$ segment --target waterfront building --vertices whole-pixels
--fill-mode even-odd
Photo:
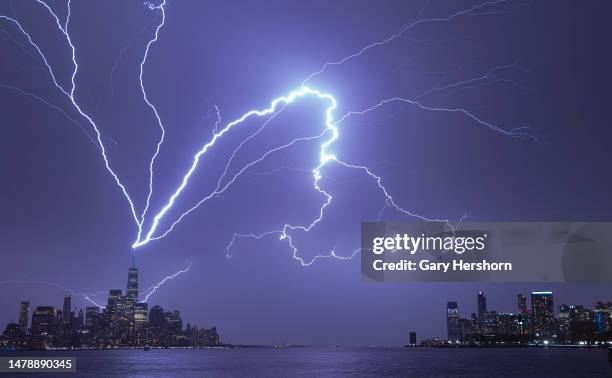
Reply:
[[[461,338],[459,321],[459,317],[458,306],[457,302],[447,302],[447,333],[449,341],[459,341]]]
[[[556,335],[555,332],[555,319],[553,297],[553,293],[549,291],[535,291],[531,293],[531,300],[535,337],[538,340],[545,342],[552,342]]]
[[[482,322],[482,321],[484,314],[487,310],[486,299],[485,295],[483,291],[478,291],[477,296],[477,312],[479,320]]]

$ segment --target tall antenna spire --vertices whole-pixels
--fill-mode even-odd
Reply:
[[[135,250],[132,250],[132,254],[131,258],[132,264],[132,268],[135,268]]]

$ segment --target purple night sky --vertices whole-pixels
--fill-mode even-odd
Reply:
[[[457,220],[466,213],[469,220],[610,221],[612,208],[609,90],[612,84],[608,15],[612,6],[602,1],[500,1],[446,21],[425,22],[407,30],[399,37],[340,65],[332,65],[308,82],[309,86],[334,95],[338,102],[336,116],[367,108],[392,97],[414,98],[429,90],[480,77],[498,67],[487,79],[432,92],[418,99],[428,108],[462,108],[505,130],[529,125],[526,131],[540,140],[514,138],[484,127],[463,114],[428,110],[395,102],[343,122],[332,152],[344,161],[367,166],[380,177],[399,206],[426,217]],[[316,218],[324,198],[313,189],[312,171],[319,159],[320,140],[300,143],[272,155],[242,174],[228,190],[185,217],[171,233],[136,250],[142,289],[193,262],[191,270],[162,286],[149,302],[180,311],[184,321],[204,327],[218,326],[223,342],[366,345],[406,343],[408,331],[417,331],[419,338],[445,336],[445,302],[457,300],[462,317],[476,311],[476,290],[486,291],[488,308],[515,311],[516,294],[534,289],[555,291],[555,305],[611,300],[609,284],[374,284],[361,282],[359,260],[321,259],[306,267],[293,257],[288,244],[274,236],[260,240],[237,239],[228,258],[226,248],[234,232],[258,234],[290,224],[307,224]],[[417,18],[443,18],[481,4],[477,1],[210,1],[167,1],[165,23],[144,64],[143,84],[166,129],[166,138],[155,164],[154,189],[145,230],[180,182],[197,151],[212,138],[219,107],[223,126],[251,109],[267,108],[271,100],[299,88],[302,81],[325,63],[345,58],[371,43],[385,39]],[[2,134],[0,141],[0,294],[0,328],[17,317],[19,301],[60,306],[65,291],[32,281],[53,282],[81,293],[125,287],[132,244],[138,231],[125,198],[105,168],[90,126],[53,84],[40,56],[14,24],[0,18],[0,94]],[[76,100],[98,125],[111,164],[141,212],[148,192],[148,165],[161,133],[153,113],[144,101],[139,82],[140,62],[162,14],[139,1],[73,1],[69,31],[77,52]],[[307,262],[334,249],[338,255],[349,256],[359,245],[360,222],[375,220],[386,201],[373,179],[362,172],[330,164],[322,169],[321,185],[335,197],[322,222],[309,233],[295,233],[296,254]],[[287,106],[235,159],[231,173],[275,147],[322,132],[326,102],[309,97]],[[69,46],[46,8],[34,1],[2,1],[0,14],[19,20],[48,58],[60,85],[68,89],[73,68]],[[160,226],[164,231],[184,212],[213,190],[234,148],[261,126],[265,118],[255,118],[226,134],[200,163],[189,184]],[[77,125],[53,109],[12,88],[32,93],[62,109]],[[386,208],[382,220],[403,221],[415,219]],[[49,6],[65,21],[65,1],[48,1]],[[78,308],[90,305],[77,296],[73,301]]]

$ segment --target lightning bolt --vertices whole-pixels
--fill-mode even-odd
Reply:
[[[140,65],[140,72],[139,77],[140,85],[144,100],[153,112],[157,121],[159,127],[161,131],[161,135],[156,147],[155,152],[150,160],[149,169],[149,191],[147,196],[145,208],[142,213],[138,228],[137,240],[141,239],[142,225],[144,222],[146,214],[150,204],[150,200],[153,192],[153,169],[155,160],[159,153],[160,149],[165,137],[165,129],[161,119],[155,106],[149,101],[143,82],[143,74],[144,66],[146,62],[151,45],[158,40],[160,30],[161,30],[165,23],[165,7],[167,1],[163,0],[159,7],[149,3],[149,9],[161,9],[161,21],[155,31],[154,38],[147,43],[144,55]]]
[[[129,205],[132,216],[138,229],[138,239],[142,231],[142,226],[150,201],[153,189],[153,169],[154,163],[164,139],[165,131],[160,117],[155,107],[149,100],[143,82],[143,72],[151,45],[157,41],[161,29],[165,23],[165,0],[159,6],[152,3],[146,3],[149,10],[161,10],[161,21],[156,28],[153,38],[148,41],[143,58],[140,65],[140,85],[144,100],[154,114],[161,132],[161,136],[149,165],[149,191],[146,198],[146,204],[140,216],[137,215],[136,207],[127,189],[111,166],[102,139],[101,133],[97,125],[90,115],[84,111],[77,101],[75,94],[76,88],[76,79],[79,67],[76,57],[76,48],[72,40],[69,29],[71,13],[71,0],[67,0],[67,13],[65,23],[61,22],[59,17],[50,6],[41,0],[34,0],[39,4],[43,6],[54,20],[57,27],[64,37],[71,50],[71,56],[74,69],[71,75],[71,86],[69,90],[60,85],[50,64],[42,49],[32,38],[19,21],[15,18],[0,14],[0,19],[14,24],[26,38],[28,42],[37,52],[49,73],[53,83],[60,92],[67,97],[74,108],[87,122],[94,129],[96,143],[103,159],[105,167],[116,183]],[[12,89],[41,101],[64,114],[58,107],[37,96],[13,87]],[[2,85],[6,88],[11,86]],[[79,123],[70,118],[70,120]]]
[[[93,292],[79,292],[54,282],[44,281],[7,280],[4,281],[0,281],[0,285],[41,285],[56,288],[62,291],[83,299],[93,305],[101,308],[105,308],[105,306],[101,305],[95,301],[95,298],[109,293],[105,290]],[[143,302],[147,302],[151,296],[169,280],[173,279],[190,270],[192,266],[191,261],[185,268],[167,276],[152,285],[144,291],[144,298]]]
[[[347,256],[338,255],[333,248],[329,253],[316,256],[308,261],[299,257],[291,235],[293,231],[309,231],[321,222],[334,197],[320,186],[324,167],[328,164],[337,164],[342,167],[363,172],[374,181],[385,198],[385,204],[380,214],[387,208],[391,208],[403,214],[425,221],[450,223],[448,220],[421,216],[402,207],[397,203],[384,185],[381,177],[368,167],[343,161],[332,152],[333,144],[340,138],[340,124],[350,117],[360,116],[396,102],[414,106],[426,111],[453,113],[469,118],[477,124],[498,133],[512,137],[537,139],[524,132],[525,126],[506,130],[462,108],[438,107],[425,104],[421,99],[432,93],[465,89],[491,81],[511,81],[496,75],[499,67],[478,78],[434,88],[413,98],[395,97],[384,99],[366,109],[350,111],[335,119],[334,114],[337,107],[337,99],[330,93],[325,93],[307,84],[327,71],[329,67],[338,66],[363,55],[372,49],[386,45],[398,38],[403,38],[406,32],[420,24],[449,21],[468,14],[479,15],[498,13],[487,9],[506,3],[507,0],[490,1],[479,4],[444,17],[430,18],[421,18],[430,1],[427,1],[415,19],[384,39],[365,46],[358,51],[338,60],[324,63],[320,69],[307,76],[299,87],[283,96],[273,99],[267,108],[249,110],[240,117],[222,127],[217,106],[217,119],[212,137],[194,156],[190,167],[169,199],[153,217],[151,225],[145,233],[143,227],[148,212],[153,191],[154,164],[164,141],[165,129],[161,118],[154,104],[150,101],[143,82],[144,68],[152,45],[158,41],[159,34],[165,23],[165,0],[161,4],[145,3],[150,10],[161,11],[161,21],[157,26],[153,37],[148,41],[140,66],[139,81],[143,99],[154,115],[161,134],[149,164],[149,182],[145,205],[139,215],[127,190],[111,167],[101,137],[99,129],[92,118],[83,110],[75,98],[76,80],[79,68],[76,57],[76,49],[71,39],[69,28],[71,13],[71,4],[68,0],[68,9],[64,25],[53,10],[41,0],[35,0],[46,8],[71,48],[73,67],[70,90],[66,90],[58,82],[43,52],[17,20],[11,17],[0,15],[0,19],[15,24],[42,59],[54,84],[69,100],[78,113],[87,120],[95,132],[98,146],[106,168],[128,202],[138,230],[136,239],[131,246],[135,249],[168,235],[183,218],[206,202],[224,193],[242,174],[274,153],[304,141],[323,140],[319,146],[319,163],[311,171],[313,179],[313,189],[323,197],[318,216],[309,223],[302,225],[283,224],[279,229],[258,234],[252,233],[245,234],[235,233],[227,249],[228,255],[237,238],[261,238],[273,235],[288,242],[294,258],[306,267],[321,258],[352,259],[359,250]],[[295,139],[286,144],[270,149],[238,171],[226,184],[222,184],[228,173],[229,167],[238,151],[264,129],[284,108],[305,97],[314,97],[327,104],[324,109],[325,121],[319,134]],[[173,207],[177,199],[187,187],[201,160],[225,135],[248,120],[256,117],[268,117],[261,127],[240,143],[231,156],[214,190],[182,214],[163,231],[158,230],[162,221]],[[145,300],[162,284],[189,269],[192,265],[168,277],[152,287]]]
[[[192,263],[190,262],[187,267],[172,274],[167,276],[158,282],[154,284],[146,290],[145,291],[145,296],[142,302],[146,302],[148,301],[150,296],[154,294],[159,288],[169,280],[171,280],[186,272],[190,270],[192,266]]]
[[[67,1],[67,14],[65,23],[62,25],[58,16],[46,3],[40,0],[35,1],[45,7],[49,13],[54,19],[57,26],[61,33],[65,36],[66,40],[72,51],[72,60],[74,68],[71,77],[71,88],[67,90],[59,84],[53,70],[41,48],[33,40],[31,36],[17,19],[0,14],[0,20],[4,20],[14,24],[26,38],[29,43],[37,52],[46,67],[55,86],[62,94],[66,96],[77,112],[84,118],[85,118],[94,131],[96,136],[96,140],[106,169],[110,174],[128,202],[131,210],[132,215],[137,225],[139,225],[139,221],[134,204],[126,188],[110,165],[102,139],[100,131],[93,119],[84,111],[78,103],[75,97],[76,83],[76,78],[79,67],[76,58],[76,49],[71,39],[69,31],[69,27],[71,12],[71,0]]]
[[[421,24],[428,23],[449,21],[464,15],[470,14],[485,8],[505,3],[509,0],[500,0],[485,2],[457,12],[445,17],[431,18],[420,18],[431,1],[427,0],[418,14],[412,22],[404,25],[397,31],[386,38],[372,43],[363,47],[358,51],[343,58],[335,61],[324,63],[319,70],[311,74],[302,81],[302,85],[304,85],[314,78],[324,73],[329,67],[341,65],[353,59],[361,56],[370,50],[379,47],[384,46],[401,37],[409,30]]]
[[[528,72],[530,71],[520,66],[516,63],[498,66],[491,69],[484,74],[480,76],[466,80],[452,83],[445,85],[432,88],[419,95],[412,98],[414,102],[433,93],[446,91],[445,95],[455,93],[461,90],[478,88],[483,86],[501,82],[509,84],[523,90],[527,90],[529,89],[514,81],[499,75],[497,72],[510,69],[516,69],[523,72]]]
[[[134,244],[134,248],[140,247],[152,240],[163,238],[187,215],[205,202],[226,191],[236,180],[241,174],[273,153],[302,141],[321,138],[326,134],[330,135],[320,146],[319,165],[312,170],[314,181],[314,189],[326,198],[319,212],[319,216],[307,225],[294,225],[286,224],[279,230],[270,231],[260,235],[250,234],[234,234],[230,246],[232,245],[236,237],[252,237],[257,239],[274,234],[280,235],[280,240],[287,239],[293,252],[293,257],[305,266],[311,265],[316,259],[326,257],[340,257],[332,250],[328,255],[317,255],[310,261],[305,261],[297,256],[297,251],[289,232],[297,230],[308,232],[323,219],[325,209],[331,204],[333,197],[319,186],[319,182],[322,177],[321,169],[329,162],[335,162],[347,168],[361,170],[374,179],[379,188],[385,196],[387,205],[404,214],[424,221],[449,223],[447,219],[428,218],[409,211],[399,206],[382,183],[382,178],[371,171],[368,167],[348,163],[341,160],[334,154],[328,152],[328,148],[339,138],[338,124],[352,116],[366,114],[390,102],[396,101],[405,102],[415,105],[424,110],[460,113],[470,118],[479,124],[499,133],[514,137],[532,137],[520,131],[524,128],[515,128],[508,131],[488,122],[482,120],[475,115],[461,108],[437,108],[424,105],[420,101],[400,98],[393,98],[384,100],[365,110],[349,112],[336,121],[332,115],[337,106],[336,99],[331,95],[307,87],[303,87],[298,90],[291,92],[286,96],[274,99],[269,107],[261,110],[251,110],[236,120],[228,124],[209,141],[195,156],[191,167],[183,179],[182,183],[172,196],[161,212],[156,215],[155,220],[145,239]],[[271,114],[278,114],[276,110],[295,101],[295,100],[310,95],[326,100],[329,104],[325,111],[326,117],[325,128],[321,134],[314,136],[295,139],[289,143],[268,151],[259,158],[246,165],[224,186],[216,189],[183,214],[172,224],[168,230],[156,237],[152,236],[159,224],[159,221],[172,206],[175,200],[188,183],[199,162],[200,157],[206,153],[216,142],[220,138],[232,128],[243,122],[253,115],[261,117]],[[254,133],[250,135],[245,141],[251,138],[262,130],[267,122]],[[230,160],[235,156],[236,150],[242,147],[244,141],[236,149]],[[227,172],[228,164],[222,178]]]
[[[96,141],[87,131],[82,124],[70,116],[61,108],[57,106],[43,98],[33,93],[25,91],[20,88],[13,86],[5,84],[0,84],[0,88],[2,88],[16,92],[20,94],[31,98],[47,106],[60,114],[72,123],[78,126],[92,143],[94,146],[98,147]]]
[[[121,48],[119,52],[118,57],[115,61],[110,71],[109,80],[109,86],[112,94],[114,92],[114,86],[113,84],[114,80],[114,76],[119,67],[122,63],[124,54],[128,51],[135,42],[138,36],[143,33],[156,22],[158,21],[159,17],[155,17],[155,18],[142,28],[139,32],[132,36],[132,37],[125,46]],[[153,8],[149,7],[151,9],[157,9]],[[163,13],[165,17],[165,12],[163,12]]]
[[[269,151],[261,158],[249,165],[250,166],[263,159],[268,155],[279,150],[290,146],[300,141],[316,139],[329,131],[330,136],[320,147],[320,165],[312,171],[315,176],[315,186],[318,187],[318,180],[321,178],[320,171],[324,164],[335,157],[333,154],[328,154],[327,149],[338,137],[338,130],[334,124],[332,113],[336,106],[336,100],[332,95],[323,93],[308,87],[303,87],[298,90],[290,92],[288,95],[277,98],[272,101],[269,107],[261,110],[250,110],[239,118],[229,123],[219,131],[213,135],[213,138],[200,149],[194,157],[191,167],[184,176],[181,184],[171,196],[168,202],[155,217],[152,225],[145,238],[134,243],[132,247],[137,248],[143,246],[152,240],[161,238],[168,234],[172,229],[182,218],[208,200],[221,193],[229,187],[241,173],[245,171],[248,167],[243,168],[222,190],[217,189],[185,213],[182,214],[177,221],[172,224],[171,228],[160,236],[154,238],[154,234],[162,217],[172,208],[176,199],[186,187],[190,179],[197,167],[201,157],[224,135],[234,127],[239,125],[248,119],[254,116],[260,117],[273,114],[281,107],[292,103],[297,99],[307,96],[313,96],[325,100],[330,104],[326,110],[326,129],[320,134],[316,136],[305,138],[299,138],[284,146],[278,147]],[[327,201],[331,200],[330,196]]]
[[[94,301],[93,297],[94,298],[101,295],[109,293],[107,291],[87,292],[78,292],[72,289],[63,286],[57,283],[45,281],[34,281],[12,280],[7,280],[5,281],[0,281],[0,284],[11,285],[40,285],[52,287],[56,288],[73,296],[80,297],[95,306],[105,308]]]
[[[34,55],[29,52],[24,44],[13,37],[10,33],[3,29],[0,29],[0,32],[7,36],[8,39],[22,50],[22,52],[32,59],[37,61],[37,59]]]

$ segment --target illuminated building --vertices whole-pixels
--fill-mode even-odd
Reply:
[[[559,307],[558,330],[558,336],[561,341],[565,341],[569,340],[570,336],[570,305],[564,304]]]
[[[497,332],[497,317],[498,315],[496,311],[488,311],[483,314],[483,318],[481,321],[481,335],[483,340],[492,341],[495,339]]]
[[[138,296],[139,292],[138,285],[138,270],[135,266],[129,267],[126,295],[126,299],[130,301],[134,304],[138,302]]]
[[[138,296],[139,292],[138,287],[138,269],[134,266],[134,259],[132,262],[132,266],[129,268],[128,275],[127,285],[125,297],[122,298],[122,303],[123,307],[121,317],[129,322],[129,326],[133,329],[135,326],[135,313],[136,307],[135,307],[138,302]]]
[[[496,320],[496,335],[499,339],[506,340],[514,340],[521,335],[521,330],[522,324],[520,315],[515,313],[501,313],[497,313]]]
[[[447,302],[447,333],[449,341],[457,341],[461,339],[460,330],[459,319],[458,306],[457,302]]]
[[[486,298],[483,291],[478,291],[477,298],[477,304],[478,318],[480,322],[482,322],[484,314],[487,310],[486,302]]]
[[[531,293],[531,300],[534,330],[536,339],[550,342],[555,335],[555,321],[554,314],[553,293],[549,291],[539,291]]]
[[[33,311],[30,332],[28,332],[28,317],[30,302],[21,302],[19,309],[19,323],[9,323],[0,337],[0,348],[6,347],[42,349],[58,347],[67,348],[113,348],[154,346],[175,347],[219,346],[220,342],[216,328],[205,329],[189,326],[183,331],[183,321],[178,310],[166,311],[160,306],[154,306],[149,313],[148,303],[138,302],[138,270],[132,265],[128,273],[127,289],[124,296],[121,290],[109,290],[106,308],[94,306],[72,311],[71,295],[64,295],[62,310],[49,306],[39,306]]]
[[[518,311],[520,315],[526,316],[527,314],[527,299],[525,295],[523,294],[519,294],[517,295],[518,301]]]
[[[135,330],[140,330],[144,328],[147,323],[148,305],[147,303],[138,303],[135,305],[134,312],[134,322]]]
[[[120,290],[114,289],[109,291],[108,299],[107,304],[107,311],[111,321],[116,321],[120,317],[120,313],[123,307],[121,303],[122,301],[122,291]]]
[[[612,303],[598,302],[595,307],[593,311],[593,319],[595,323],[596,327],[596,331],[599,333],[604,333],[609,331],[612,329],[611,325],[612,313]]]
[[[569,308],[569,332],[570,340],[575,343],[586,342],[592,340],[596,329],[596,326],[593,320],[593,312],[581,305],[571,305]]]

